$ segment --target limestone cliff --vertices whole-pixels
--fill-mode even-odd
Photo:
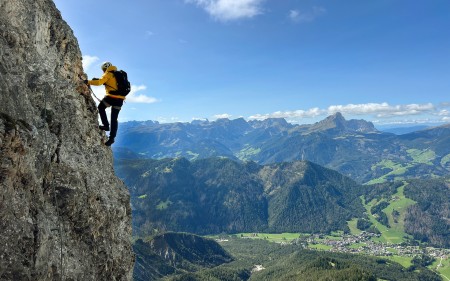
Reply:
[[[64,21],[51,0],[1,0],[0,5],[0,258],[0,280],[131,280],[134,257],[131,246],[131,212],[128,192],[124,185],[114,174],[111,149],[103,145],[104,134],[99,131],[95,104],[77,76],[83,72],[79,47],[71,29]]]

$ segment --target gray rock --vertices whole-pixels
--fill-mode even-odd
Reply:
[[[131,280],[134,257],[131,246],[131,212],[128,192],[122,181],[115,176],[111,149],[103,145],[105,134],[99,131],[96,106],[85,86],[80,81],[78,75],[84,75],[78,43],[71,29],[63,20],[60,13],[51,0],[16,0],[0,2],[0,280]]]

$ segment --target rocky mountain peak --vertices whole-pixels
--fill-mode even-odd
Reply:
[[[336,113],[328,117],[327,119],[332,120],[335,122],[345,122],[346,120],[342,114],[343,113],[337,112]]]
[[[96,105],[78,76],[83,74],[80,49],[71,29],[62,19],[52,0],[17,0],[0,2],[0,216],[0,280],[131,280],[134,257],[130,243],[131,229],[131,211],[128,192],[123,183],[114,174],[111,150],[103,145],[105,135],[98,130]]]
[[[335,128],[339,129],[343,129],[345,128],[346,120],[340,112],[338,112],[334,114],[329,116],[324,119],[313,125],[313,128],[315,128],[323,130]]]
[[[284,118],[268,118],[261,121],[256,120],[250,121],[249,122],[252,126],[254,128],[265,128],[263,129],[272,128],[283,128],[287,129],[293,127],[293,125],[288,123]]]
[[[345,132],[362,132],[364,133],[375,132],[377,131],[372,123],[364,120],[357,120],[353,119],[347,121],[344,117],[339,111],[334,114],[329,116],[323,120],[318,122],[311,126],[310,131],[328,131],[332,130],[340,133]]]

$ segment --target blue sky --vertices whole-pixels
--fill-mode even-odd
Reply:
[[[450,0],[365,0],[148,0],[120,1],[114,0],[78,1],[54,0],[55,4],[74,31],[81,48],[85,70],[91,78],[102,75],[99,65],[104,61],[110,61],[128,73],[133,89],[120,115],[120,121],[139,120],[156,120],[162,122],[189,122],[194,119],[207,118],[212,121],[220,117],[254,119],[282,117],[293,123],[313,123],[340,110],[347,119],[365,119],[378,124],[438,122],[450,122]],[[103,87],[95,87],[96,94],[103,96]]]

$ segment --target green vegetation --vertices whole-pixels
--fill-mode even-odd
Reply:
[[[377,241],[385,243],[389,243],[398,244],[404,242],[405,242],[404,238],[406,235],[406,233],[388,227],[380,223],[376,218],[371,212],[371,209],[375,206],[377,202],[374,198],[372,201],[365,205],[367,212],[369,215],[369,220],[372,224],[374,228],[378,230],[378,231],[381,235],[382,236],[378,238],[374,238],[374,241]]]
[[[235,261],[213,268],[201,270],[194,273],[185,273],[166,278],[171,281],[246,281],[289,281],[294,280],[317,281],[333,280],[340,281],[374,281],[378,280],[417,281],[436,281],[441,279],[424,267],[416,271],[406,271],[402,265],[386,258],[374,257],[308,250],[296,245],[282,245],[275,243],[271,243],[263,239],[244,239],[234,236],[228,236],[226,241],[221,243],[222,247],[235,257]],[[250,272],[255,269],[259,264],[259,271]]]
[[[429,268],[436,271],[437,272],[443,277],[444,281],[450,281],[450,257],[445,258],[447,259],[443,259],[439,258],[434,261],[432,265],[428,266],[428,268]]]
[[[350,233],[353,235],[357,235],[361,233],[361,231],[362,230],[358,229],[357,224],[359,219],[357,218],[353,218],[352,220],[348,221],[348,226],[350,230]]]
[[[388,206],[389,206],[389,203],[385,201],[381,201],[371,207],[370,211],[372,215],[376,218],[377,221],[385,226],[390,227],[386,213],[382,211]]]
[[[270,242],[280,243],[285,242],[290,242],[295,239],[299,238],[302,234],[294,233],[282,233],[278,234],[260,233],[240,233],[236,234],[237,237],[255,239],[264,239]]]
[[[309,247],[309,248],[317,250],[327,251],[331,249],[332,247],[328,245],[318,244],[311,244],[307,246]]]
[[[398,176],[404,175],[412,165],[410,164],[405,165],[400,163],[396,163],[391,160],[383,160],[378,163],[372,166],[371,169],[372,171],[378,168],[382,169],[386,169],[390,171],[386,173],[382,176],[381,177],[370,180],[367,184],[373,184],[386,182],[388,177],[394,177],[395,180],[400,180],[404,178]]]
[[[372,223],[368,220],[363,218],[359,218],[358,220],[357,218],[356,228],[361,231],[366,231],[372,227]]]
[[[356,243],[351,245],[350,244],[349,248],[354,249],[358,249],[367,245],[366,243]]]
[[[118,160],[115,164],[119,175],[127,174],[124,180],[130,188],[133,211],[133,224],[135,234],[142,237],[167,230],[188,232],[200,234],[221,233],[256,233],[260,232],[317,233],[327,234],[337,230],[357,234],[364,230],[382,235],[374,241],[397,244],[410,241],[412,237],[425,244],[446,247],[450,244],[448,234],[450,230],[449,222],[444,219],[450,216],[448,212],[450,197],[445,179],[400,182],[361,186],[337,173],[309,162],[301,162],[281,163],[263,166],[252,162],[241,163],[226,159],[212,158],[190,162],[183,158],[155,160]],[[425,155],[416,151],[415,155]]]
[[[398,164],[390,160],[383,159],[383,160],[379,162],[374,165],[372,165],[371,170],[373,171],[378,167],[384,168],[392,170],[396,170],[394,169]]]
[[[253,162],[240,163],[224,158],[215,158],[203,159],[191,162],[184,158],[155,160],[117,160],[114,166],[130,189],[133,211],[133,222],[135,234],[142,237],[152,234],[156,231],[172,231],[202,234],[221,233],[262,232],[327,233],[338,230],[349,231],[347,221],[356,216],[363,216],[364,208],[359,199],[363,187],[350,179],[336,172],[312,163],[302,161],[261,166]],[[129,165],[138,161],[141,166]],[[147,194],[146,198],[137,198],[143,194]]]
[[[194,160],[198,159],[200,155],[199,153],[195,153],[191,151],[187,151],[186,153],[188,157],[190,160]]]
[[[445,179],[434,179],[432,180],[411,180],[404,190],[405,196],[413,200],[418,203],[411,206],[407,209],[404,221],[404,229],[413,236],[416,240],[436,246],[446,248],[450,248],[450,221],[446,218],[450,218],[450,201],[449,182]]]
[[[215,241],[191,234],[183,233],[167,233],[150,238],[145,242],[140,239],[136,240],[133,244],[133,249],[136,255],[136,261],[133,276],[133,280],[140,281],[155,280],[165,276],[182,272],[192,272],[218,266],[222,264],[231,262],[234,259]]]
[[[295,280],[300,275],[314,276],[315,280],[327,280],[331,278],[335,280],[352,280],[350,276],[357,276],[355,280],[367,280],[363,278],[377,278],[375,280],[439,280],[429,271],[424,269],[424,265],[433,270],[437,266],[436,261],[429,266],[426,259],[420,260],[405,256],[399,256],[399,250],[392,248],[386,249],[394,255],[367,260],[361,265],[361,260],[369,258],[361,255],[348,255],[338,256],[328,251],[332,247],[329,243],[325,245],[326,240],[341,240],[344,233],[340,232],[331,232],[327,235],[317,235],[316,242],[307,244],[315,255],[303,260],[307,251],[296,245],[288,245],[292,240],[301,245],[310,234],[290,233],[267,234],[260,232],[246,232],[231,236],[224,234],[217,237],[227,237],[228,241],[220,243],[227,251],[235,257],[235,261],[212,268],[196,267],[195,272],[185,273],[178,271],[166,277],[166,280],[199,280],[203,281],[218,280],[247,281],[256,280]],[[432,181],[414,181],[406,183],[388,183],[372,186],[366,186],[366,192],[358,199],[367,212],[367,218],[359,217],[346,221],[351,233],[357,234],[361,232],[357,229],[359,221],[368,222],[371,226],[381,233],[381,237],[371,239],[380,242],[397,244],[410,241],[405,231],[408,225],[406,218],[412,207],[420,206],[420,212],[425,212],[422,218],[430,219],[433,211],[437,211],[436,215],[443,216],[441,212],[449,202],[445,192],[448,183],[444,180],[434,180]],[[440,267],[438,271],[444,279],[450,268],[447,260],[443,260],[444,267]],[[388,226],[380,223],[374,215],[382,212],[387,218]],[[349,249],[358,249],[369,246],[371,242],[348,245]],[[258,241],[265,242],[278,242],[265,245],[263,250],[244,248],[260,245]],[[170,210],[173,201],[167,199],[157,203]],[[255,264],[260,264],[265,268],[261,271],[250,274]],[[311,271],[312,264],[320,265],[319,269],[315,268]],[[438,227],[433,222],[429,227]],[[141,200],[148,200],[152,195]],[[173,171],[178,169],[175,164]],[[231,206],[234,201],[228,201]],[[275,249],[267,245],[274,245]],[[273,251],[266,252],[269,248]],[[441,222],[441,226],[446,224]]]
[[[400,264],[401,265],[405,268],[408,268],[413,265],[412,260],[414,258],[410,257],[409,257],[394,255],[392,256],[386,256],[382,258],[384,258],[395,262]]]
[[[216,239],[226,237],[228,238],[221,243],[227,244],[237,238],[244,240],[261,240],[286,245],[290,247],[289,243],[302,245],[306,241],[310,239],[313,235],[304,233],[303,234],[289,233],[278,234],[256,233],[242,233],[231,236],[221,235],[209,236]],[[430,263],[434,261],[429,256],[421,255],[417,256],[403,255],[398,255],[401,250],[391,247],[386,247],[388,252],[392,253],[392,255],[386,256],[381,256],[381,258],[398,263],[409,271],[413,271],[418,268],[428,267],[430,269],[436,269],[438,264],[435,260],[430,266]],[[346,233],[340,232],[336,232],[331,235],[314,235],[316,237],[313,243],[308,243],[308,248],[313,250],[324,251],[329,251],[332,247],[332,246],[324,244],[333,240],[338,241],[343,240],[343,236]],[[444,274],[450,270],[450,265],[447,259],[444,259],[442,263],[442,267],[439,267],[439,273]],[[364,247],[367,248],[370,243],[354,243],[348,246],[348,249],[360,249]],[[363,250],[362,253],[368,254]]]
[[[405,197],[404,191],[406,184],[401,186],[397,189],[397,193],[392,196],[390,203],[383,211],[388,218],[388,222],[391,229],[400,233],[405,233],[404,226],[404,220],[407,212],[407,208],[417,203],[415,201]]]
[[[408,149],[406,150],[408,158],[411,158],[411,161],[398,160],[398,162],[391,160],[384,159],[375,164],[371,165],[371,171],[381,170],[384,171],[380,177],[374,178],[367,182],[367,184],[374,184],[381,183],[389,181],[396,181],[406,179],[409,175],[414,176],[418,175],[410,172],[421,165],[425,165],[432,166],[434,165],[433,161],[437,158],[436,154],[433,150],[429,149],[422,150],[418,149]],[[443,161],[446,163],[448,161],[442,157],[441,162],[441,166]],[[432,176],[434,174],[428,173]]]
[[[418,163],[420,163],[428,165],[433,165],[433,162],[432,162],[436,157],[436,153],[433,151],[429,149],[422,150],[416,149],[408,149],[407,152],[409,156],[413,159],[413,162]]]
[[[163,210],[168,208],[173,202],[170,201],[170,200],[166,200],[168,201],[160,202],[156,207],[156,209],[159,210]]]
[[[346,120],[341,116],[331,116],[317,123],[297,125],[289,124],[283,119],[274,119],[245,121],[241,118],[234,120],[219,120],[212,122],[174,123],[170,124],[144,123],[138,124],[134,122],[122,124],[122,136],[118,138],[117,145],[133,151],[141,157],[154,158],[164,158],[180,156],[193,160],[197,160],[212,157],[227,157],[231,159],[251,160],[260,163],[279,163],[288,161],[307,160],[338,171],[362,183],[376,183],[413,178],[429,178],[435,175],[445,177],[448,173],[450,157],[449,140],[450,130],[445,126],[398,136],[376,131],[372,124],[362,120]],[[118,158],[130,155],[116,152],[114,156]]]
[[[169,174],[173,172],[172,168],[170,167],[166,167],[163,169],[163,173],[165,173]]]
[[[237,153],[236,154],[237,158],[244,161],[247,160],[252,159],[252,156],[257,155],[262,150],[259,148],[255,148],[251,146],[248,144],[247,144]]]
[[[440,162],[441,166],[446,167],[450,161],[450,154],[445,155],[444,157],[442,157]]]
[[[363,202],[369,216],[368,221],[364,219],[359,219],[357,222],[357,227],[360,226],[360,230],[368,229],[370,224],[380,232],[382,236],[375,241],[386,242],[397,244],[405,242],[405,238],[410,236],[405,232],[404,223],[408,208],[416,203],[416,202],[408,198],[404,194],[404,190],[407,183],[400,184],[398,183],[394,185],[386,184],[377,186],[369,187],[370,191],[366,196],[372,200],[366,204]],[[384,190],[384,192],[376,195],[379,190]]]

